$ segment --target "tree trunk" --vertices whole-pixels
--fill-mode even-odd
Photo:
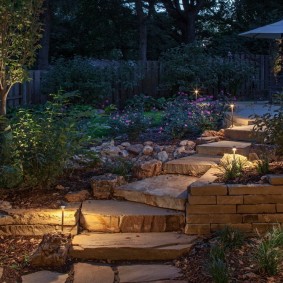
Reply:
[[[147,16],[144,14],[142,4],[142,0],[136,0],[135,2],[137,17],[138,17],[139,35],[139,57],[143,64],[146,63],[147,59],[147,26],[146,21]]]
[[[48,68],[49,64],[49,55],[50,35],[50,21],[51,17],[50,12],[50,5],[49,0],[45,0],[45,2],[44,9],[45,7],[44,13],[42,17],[43,27],[44,30],[43,35],[40,42],[41,48],[39,49],[37,61],[37,66],[39,70],[43,70]]]
[[[194,12],[190,12],[188,16],[186,21],[186,25],[184,33],[184,39],[185,43],[193,43],[195,41],[196,35],[196,30],[195,32],[196,26],[196,12],[192,11]]]
[[[0,92],[1,96],[1,105],[0,112],[0,116],[5,116],[6,114],[6,113],[7,97],[8,93],[3,91],[3,90]]]

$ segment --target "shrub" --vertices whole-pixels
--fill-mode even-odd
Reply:
[[[216,129],[221,127],[225,112],[226,107],[225,100],[212,101],[210,97],[199,98],[197,101],[190,101],[186,95],[180,95],[174,99],[166,104],[164,122],[164,131],[170,136],[174,138],[182,138],[186,136],[192,135],[196,135],[202,132],[207,129]]]
[[[163,78],[163,87],[171,90],[172,94],[181,91],[191,91],[196,87],[212,88],[211,87],[217,88],[218,92],[222,90],[236,95],[238,89],[241,84],[253,75],[253,70],[248,63],[243,62],[240,58],[224,58],[212,55],[207,52],[206,48],[199,43],[193,43],[195,44],[182,45],[182,46],[171,49],[164,53],[161,60],[164,72]]]
[[[82,103],[95,105],[103,108],[110,104],[113,88],[118,87],[131,90],[142,77],[142,70],[139,65],[134,63],[125,61],[117,62],[113,61],[103,62],[94,62],[89,59],[80,57],[76,57],[72,60],[58,59],[44,77],[42,85],[42,92],[47,95],[62,90],[67,93],[74,92],[78,95],[72,99],[72,102],[82,104]]]
[[[240,156],[232,157],[234,158],[229,158],[229,156],[227,156],[226,159],[220,161],[220,169],[223,173],[223,177],[224,181],[229,181],[234,180],[242,175],[244,166],[246,162],[244,158],[243,160]]]
[[[269,276],[276,275],[278,272],[279,265],[281,264],[283,257],[282,249],[283,245],[283,232],[281,228],[274,228],[271,232],[267,233],[264,240],[261,242],[258,248],[256,255],[256,260],[258,264],[260,270],[267,273]]]
[[[135,108],[140,108],[145,111],[150,111],[155,109],[156,110],[160,110],[164,108],[166,101],[166,100],[164,97],[156,99],[155,98],[151,96],[147,96],[143,94],[139,94],[141,95],[136,95],[132,98],[127,101],[126,104],[128,107]]]
[[[280,100],[281,105],[280,105],[278,110],[276,110],[274,115],[267,113],[261,116],[256,115],[254,116],[255,120],[255,124],[254,129],[255,133],[259,135],[263,138],[262,140],[264,143],[276,145],[277,149],[277,154],[279,155],[283,155],[283,95],[282,97],[281,95]]]
[[[264,158],[257,161],[256,164],[256,169],[259,174],[268,174],[270,171],[269,160],[267,156],[264,157]]]
[[[244,234],[240,231],[239,230],[232,227],[226,226],[224,229],[218,232],[220,242],[224,248],[234,248],[239,247],[243,244],[244,240]]]
[[[55,95],[52,102],[48,102],[44,105],[40,107],[31,109],[19,109],[16,114],[11,123],[13,131],[13,143],[17,152],[17,160],[21,163],[25,185],[49,186],[56,177],[63,173],[66,162],[75,154],[82,151],[84,136],[78,131],[75,117],[65,109],[65,101],[61,95]]]
[[[127,134],[130,140],[134,140],[138,138],[141,133],[151,124],[150,119],[145,115],[143,111],[139,109],[127,108],[127,109],[120,113],[118,112],[112,115],[109,119],[109,124],[111,127],[114,133],[119,134]]]

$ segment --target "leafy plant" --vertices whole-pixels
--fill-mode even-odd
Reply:
[[[143,94],[139,94],[141,95],[136,95],[128,100],[126,103],[127,106],[133,108],[139,108],[143,110],[144,111],[150,111],[154,109],[159,110],[163,109],[165,105],[166,101],[166,100],[164,97],[156,99],[155,98],[151,96],[147,96]]]
[[[281,94],[279,101],[279,105],[280,105],[278,109],[274,111],[274,115],[270,113],[267,113],[261,116],[256,115],[252,118],[255,118],[255,124],[254,129],[255,133],[263,137],[261,141],[268,144],[272,144],[276,145],[277,149],[277,154],[279,155],[283,155],[283,97]]]
[[[227,265],[225,261],[225,256],[223,248],[219,246],[213,246],[210,252],[209,271],[215,283],[227,283],[229,282],[228,269]]]
[[[242,175],[243,169],[246,162],[242,159],[239,157],[231,158],[227,157],[225,160],[221,160],[220,165],[219,163],[220,169],[223,173],[223,177],[224,181],[227,181],[234,180],[238,177]]]
[[[138,109],[128,108],[121,113],[118,112],[110,116],[109,123],[114,133],[121,134],[125,133],[126,134],[127,134],[130,140],[134,140],[138,138],[141,133],[151,124],[150,120],[151,119],[147,117],[143,111],[143,110]]]
[[[270,171],[269,160],[267,156],[264,157],[264,158],[257,161],[256,164],[256,169],[259,174],[268,174]]]
[[[239,230],[229,226],[226,226],[224,229],[218,232],[220,242],[224,248],[234,248],[239,247],[243,244],[244,240],[244,234]]]
[[[278,272],[279,265],[281,264],[283,257],[282,249],[283,245],[283,232],[281,228],[274,228],[272,231],[267,234],[265,238],[260,244],[257,251],[256,255],[256,259],[260,270],[267,273],[270,276],[276,275]]]

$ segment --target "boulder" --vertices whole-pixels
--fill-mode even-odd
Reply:
[[[111,197],[113,193],[113,189],[118,186],[122,185],[126,183],[124,177],[113,174],[103,174],[105,175],[94,176],[91,180],[91,185],[93,192],[93,196],[100,199],[107,199]]]
[[[129,152],[128,151],[124,149],[125,150],[121,150],[120,155],[121,157],[126,158],[129,156]]]
[[[135,165],[132,171],[133,177],[140,179],[142,179],[146,178],[160,175],[160,174],[162,170],[162,162],[158,160],[154,159],[153,160],[141,162]]]
[[[180,155],[186,151],[186,150],[185,146],[180,146],[182,147],[179,147],[175,150],[173,155],[174,155],[175,158],[180,156]]]
[[[128,152],[129,152],[135,155],[139,155],[143,150],[143,145],[141,144],[134,144],[136,145],[132,145],[127,148]]]
[[[178,144],[181,146],[186,146],[188,144],[188,140],[183,140]]]
[[[188,141],[187,143],[187,147],[186,145],[187,149],[193,150],[195,148],[196,144],[194,141]]]
[[[144,141],[144,146],[153,146],[154,143],[151,141],[146,141],[145,143]]]
[[[158,160],[159,160],[164,163],[165,162],[168,160],[168,155],[166,151],[162,151],[158,153],[157,156]]]
[[[66,236],[62,234],[45,234],[40,244],[36,250],[32,255],[30,259],[30,265],[38,267],[63,267],[66,263],[71,238],[70,236]]]
[[[119,155],[121,151],[119,147],[114,146],[111,146],[107,147],[103,149],[102,148],[101,155],[104,155],[114,157],[119,156]]]
[[[146,155],[151,155],[153,152],[153,148],[151,146],[147,145],[143,148],[143,154]]]
[[[65,199],[69,202],[81,202],[87,200],[90,196],[90,192],[89,194],[88,190],[80,190],[82,191],[74,192],[69,192],[65,195]]]
[[[131,146],[132,145],[128,142],[125,142],[121,143],[121,147],[122,146],[126,148]]]

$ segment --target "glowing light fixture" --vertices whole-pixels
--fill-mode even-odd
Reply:
[[[64,219],[64,211],[65,207],[63,204],[61,207],[62,214],[61,221],[61,229],[63,233]]]
[[[197,100],[199,92],[198,88],[197,90],[196,88],[194,91],[196,99]]]
[[[235,159],[235,155],[237,148],[235,146],[232,148],[233,156],[234,161]]]
[[[233,125],[234,123],[234,109],[235,105],[234,104],[230,104],[231,112],[231,127],[235,126]]]

